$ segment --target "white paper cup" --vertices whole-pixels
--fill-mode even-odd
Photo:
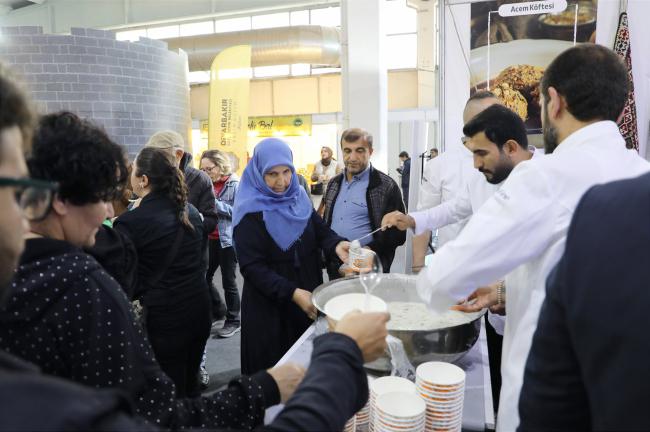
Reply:
[[[426,384],[444,388],[445,387],[456,388],[460,385],[464,385],[465,379],[465,372],[460,368],[450,363],[440,362],[427,362],[418,366],[416,370],[416,376],[418,380],[422,381]]]

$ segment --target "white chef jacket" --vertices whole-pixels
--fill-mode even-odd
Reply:
[[[419,235],[428,230],[432,231],[441,227],[467,219],[485,203],[503,183],[495,184],[491,184],[486,180],[484,175],[474,168],[466,175],[468,179],[463,186],[459,194],[454,198],[434,207],[419,211],[409,213],[415,220],[416,226],[414,231],[415,235]],[[532,154],[534,158],[543,155],[543,151],[537,149],[533,146],[529,146],[528,149]]]
[[[432,208],[417,212],[408,213],[414,218],[416,225],[414,232],[418,235],[427,230],[434,230],[440,227],[466,219],[472,216],[494,193],[504,182],[495,185],[488,182],[483,174],[473,167],[472,173],[468,173],[469,178],[461,192],[453,199]],[[503,335],[505,327],[505,317],[493,314],[488,311],[488,319],[498,334]],[[528,149],[532,154],[534,158],[543,155],[543,151],[539,151],[533,146],[529,146]]]
[[[464,176],[468,168],[473,165],[471,152],[463,146],[459,144],[431,160],[425,165],[418,203],[418,210],[430,208],[455,198],[460,192],[464,185]],[[438,247],[455,238],[466,223],[466,219],[456,223],[448,225],[438,230]]]
[[[597,184],[638,176],[650,170],[650,164],[633,151],[627,149],[616,124],[610,121],[603,121],[586,126],[567,137],[552,154],[519,163],[499,190],[472,217],[461,234],[434,255],[432,262],[418,277],[417,286],[419,294],[434,309],[443,310],[472,292],[477,287],[490,283],[506,274],[506,294],[507,314],[502,356],[502,385],[497,426],[498,431],[514,431],[519,424],[518,405],[525,364],[545,293],[546,278],[564,252],[567,231],[574,211],[582,195],[591,187]]]

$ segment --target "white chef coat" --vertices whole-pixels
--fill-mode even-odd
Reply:
[[[453,199],[432,208],[417,212],[408,213],[414,218],[416,225],[414,232],[418,235],[427,230],[432,231],[445,225],[467,219],[485,203],[504,182],[495,185],[488,182],[483,174],[473,167],[471,173],[466,174],[469,178],[459,194]],[[488,319],[498,334],[503,335],[505,326],[505,317],[488,312]],[[528,150],[532,153],[533,158],[543,155],[543,151],[539,151],[533,146],[529,146]]]
[[[524,369],[541,306],[545,296],[545,280],[564,252],[567,231],[574,211],[582,195],[591,187],[597,184],[638,176],[650,170],[650,164],[633,151],[627,149],[616,124],[610,121],[603,121],[586,126],[567,137],[552,154],[518,164],[499,190],[474,214],[461,234],[434,255],[432,262],[418,277],[417,286],[420,296],[428,302],[431,308],[442,311],[480,286],[490,283],[506,274],[506,296],[507,314],[502,356],[502,385],[497,426],[498,431],[514,431],[519,424],[518,405]]]
[[[467,171],[467,167],[472,167],[472,153],[462,145],[457,145],[430,161],[425,165],[418,203],[418,211],[436,206],[455,198],[460,192],[464,185],[464,176]],[[438,247],[455,238],[466,223],[466,219],[456,223],[448,225],[438,230]]]
[[[503,183],[495,184],[491,184],[486,180],[484,175],[474,168],[466,175],[468,179],[454,199],[449,200],[434,207],[419,211],[409,213],[415,220],[416,226],[414,231],[415,235],[419,235],[428,230],[432,231],[441,227],[467,219],[485,203]],[[533,158],[543,155],[543,151],[537,149],[533,146],[529,146],[528,149]]]

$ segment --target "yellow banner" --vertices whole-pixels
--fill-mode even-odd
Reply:
[[[310,136],[312,127],[312,119],[311,115],[301,115],[299,116],[283,116],[261,117],[249,117],[248,122],[248,135],[254,137],[269,137],[273,136],[277,137],[286,136]]]
[[[221,150],[229,154],[233,159],[233,170],[241,174],[247,162],[247,127],[251,69],[251,48],[249,44],[227,48],[216,56],[211,66],[208,129],[208,148]]]

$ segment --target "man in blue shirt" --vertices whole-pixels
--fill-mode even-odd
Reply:
[[[324,199],[324,221],[338,234],[351,240],[358,239],[381,227],[382,216],[394,210],[403,211],[404,205],[399,187],[396,182],[387,175],[371,166],[370,159],[373,152],[372,135],[362,129],[352,128],[342,132],[341,145],[345,170],[330,180]],[[361,245],[373,250],[380,259],[384,272],[389,272],[394,257],[395,249],[405,241],[406,234],[394,228],[375,233],[360,240]],[[340,277],[338,271],[341,262],[337,260],[328,262],[328,272],[330,280]]]

